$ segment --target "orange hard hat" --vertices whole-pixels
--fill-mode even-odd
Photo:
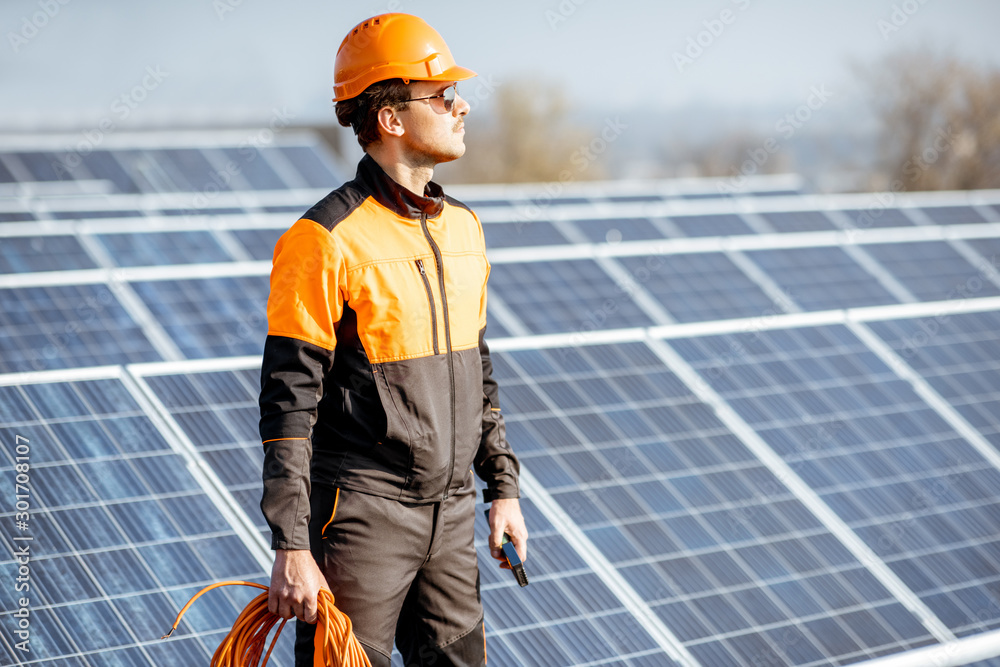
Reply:
[[[373,83],[399,77],[407,83],[411,80],[454,81],[464,80],[476,76],[476,72],[457,65],[448,47],[439,33],[419,17],[401,13],[389,13],[373,17],[355,26],[344,39],[338,50],[335,63],[334,102],[354,98]]]

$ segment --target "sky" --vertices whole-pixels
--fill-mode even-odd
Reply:
[[[277,114],[298,123],[334,122],[331,99],[335,52],[347,31],[362,19],[392,10],[421,15],[444,36],[458,62],[481,74],[463,93],[487,103],[493,91],[531,78],[563,89],[577,109],[644,114],[702,106],[765,108],[800,105],[822,85],[838,94],[852,85],[848,62],[866,63],[895,48],[924,44],[950,51],[974,63],[1000,66],[1000,4],[994,0],[844,0],[833,2],[781,0],[730,0],[641,2],[636,0],[511,0],[504,2],[448,2],[432,0],[325,1],[309,0],[175,0],[157,3],[128,0],[0,0],[0,130],[85,129],[107,119],[133,127],[264,122]]]

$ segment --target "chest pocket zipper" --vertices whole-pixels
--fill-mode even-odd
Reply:
[[[427,296],[430,309],[430,313],[434,355],[439,354],[439,346],[436,313],[436,307],[431,286],[422,259],[416,259],[415,261],[423,282]]]

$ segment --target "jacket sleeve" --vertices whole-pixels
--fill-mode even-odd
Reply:
[[[481,356],[483,377],[483,415],[481,443],[474,461],[474,467],[477,474],[488,486],[483,492],[485,503],[500,498],[519,498],[519,463],[506,440],[504,419],[500,411],[498,383],[492,378],[492,364],[488,347],[485,340],[486,322],[486,285],[484,284],[481,297],[480,316],[479,348]]]
[[[275,248],[267,309],[268,333],[264,348],[260,399],[260,431],[264,452],[262,476],[263,492],[260,506],[272,533],[272,549],[309,549],[311,434],[323,388],[324,378],[332,368],[336,343],[336,329],[343,311],[345,276],[343,260],[329,231],[311,220],[300,220],[280,238]]]

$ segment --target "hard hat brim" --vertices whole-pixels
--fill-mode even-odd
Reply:
[[[479,75],[472,70],[461,66],[455,65],[435,75],[431,76],[424,74],[418,77],[406,77],[399,74],[391,78],[402,78],[405,82],[414,81],[463,81]],[[334,103],[355,97],[369,86],[386,79],[364,80],[371,79],[371,74],[367,77],[359,77],[360,81],[353,81],[334,86]]]

